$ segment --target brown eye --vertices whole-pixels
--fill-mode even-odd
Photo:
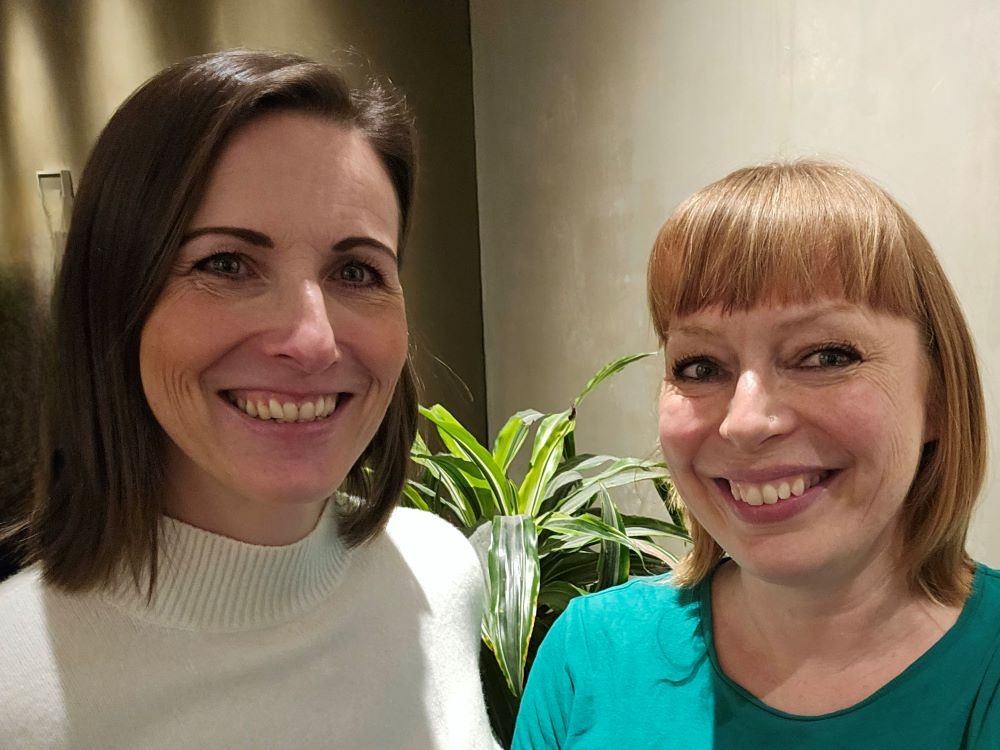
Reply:
[[[382,280],[380,274],[371,266],[365,263],[354,261],[344,265],[338,272],[339,280],[353,286],[370,286],[378,283]]]
[[[203,260],[197,264],[196,268],[219,275],[236,277],[242,275],[246,269],[243,260],[236,254],[232,253],[217,253]]]

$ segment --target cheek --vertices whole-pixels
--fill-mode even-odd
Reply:
[[[139,363],[142,386],[147,400],[157,417],[162,420],[163,408],[183,411],[183,405],[198,395],[198,373],[214,359],[219,349],[216,332],[226,329],[226,322],[217,315],[193,315],[189,305],[179,304],[177,299],[166,298],[157,303],[144,325],[140,339]],[[213,321],[212,327],[206,327],[204,322],[207,318]]]
[[[408,331],[405,313],[401,307],[397,310],[386,310],[377,315],[356,317],[348,323],[348,328],[341,328],[339,336],[335,327],[335,336],[343,342],[350,340],[351,347],[377,379],[394,385],[400,375],[408,354]]]
[[[897,383],[893,388],[865,384],[844,393],[834,404],[818,400],[810,405],[814,420],[825,425],[828,432],[840,436],[843,442],[854,445],[860,450],[875,453],[907,453],[922,444],[925,427],[925,413],[922,396],[917,388],[911,388]]]
[[[673,468],[690,461],[709,432],[710,424],[690,400],[674,394],[665,394],[660,397],[658,423],[661,448],[668,464]]]
[[[906,492],[917,469],[924,432],[924,410],[920,395],[905,384],[895,383],[895,393],[880,385],[868,383],[846,391],[834,400],[817,399],[809,404],[808,418],[811,424],[820,428],[820,444],[828,450],[824,455],[858,469],[853,475],[857,484],[854,491],[858,497],[867,501],[875,497],[901,498]]]
[[[165,418],[170,422],[169,413],[182,412],[181,405],[190,394],[191,388],[184,375],[185,371],[183,362],[178,360],[177,342],[171,341],[168,331],[162,330],[155,320],[151,319],[144,328],[140,342],[140,377],[144,394],[147,402],[158,421],[163,425]]]

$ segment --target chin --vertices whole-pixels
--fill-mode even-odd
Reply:
[[[798,552],[785,546],[778,549],[761,549],[742,550],[731,556],[742,571],[756,578],[776,584],[799,584],[803,582],[818,581],[829,571],[831,560],[820,559],[813,551],[804,551]]]
[[[323,502],[333,495],[343,480],[341,477],[339,481],[328,480],[322,481],[302,481],[291,483],[285,481],[256,483],[251,486],[245,486],[241,494],[249,498],[254,498],[263,503],[279,506],[283,505],[292,506],[308,505]]]

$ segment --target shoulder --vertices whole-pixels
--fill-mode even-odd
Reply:
[[[593,627],[607,621],[618,625],[627,612],[630,629],[646,627],[658,627],[665,620],[687,620],[699,614],[699,589],[686,589],[675,586],[669,574],[635,578],[621,585],[574,599],[567,610],[572,617]]]
[[[514,748],[561,746],[572,737],[599,735],[608,741],[619,730],[615,722],[645,704],[660,690],[664,681],[687,681],[704,660],[704,640],[698,637],[699,620],[699,589],[683,589],[673,585],[669,575],[637,578],[616,587],[573,599],[543,640],[532,666],[517,725]],[[640,698],[624,700],[627,695]]]
[[[971,618],[977,629],[987,628],[994,633],[997,643],[998,652],[1000,649],[1000,570],[994,569],[982,564],[977,564],[970,603],[975,602]]]
[[[62,613],[65,596],[45,586],[39,567],[29,567],[0,584],[0,671],[6,684],[18,686],[16,690],[4,691],[0,706],[0,739],[5,741],[15,737],[25,741],[20,747],[49,747],[49,742],[42,740],[52,728],[60,725],[62,687],[58,662],[59,650],[67,644],[53,644],[52,619],[65,620]]]
[[[995,627],[1000,634],[1000,571],[977,562],[975,569],[972,592],[970,599],[968,603],[973,605],[972,609],[975,621],[985,621]]]
[[[398,508],[393,512],[385,531],[386,552],[394,555],[405,567],[431,600],[443,596],[452,608],[463,603],[475,609],[477,616],[481,611],[484,594],[484,583],[479,559],[470,543],[459,529],[431,513],[411,508]]]
[[[595,660],[618,664],[649,663],[650,657],[681,667],[686,673],[704,654],[705,648],[702,627],[700,588],[688,589],[675,586],[667,575],[637,578],[617,587],[574,599],[557,622],[561,635],[568,644],[583,645]]]
[[[1000,570],[992,568],[981,563],[976,565],[976,584],[982,586],[984,595],[1000,602]]]
[[[42,611],[43,587],[41,572],[37,566],[33,566],[19,572],[10,578],[0,583],[0,632],[5,631],[15,623],[27,620],[37,620]]]
[[[51,649],[53,633],[57,626],[76,620],[80,610],[80,601],[86,597],[65,593],[46,584],[39,566],[35,565],[21,571],[0,584],[0,672],[9,675],[5,670],[10,667],[12,658],[16,661],[20,655],[29,660]]]
[[[416,540],[428,543],[440,543],[452,550],[467,549],[471,551],[471,546],[459,529],[433,513],[413,508],[397,507],[391,515],[386,528],[388,534],[399,541]]]
[[[386,528],[386,536],[411,564],[425,567],[445,566],[479,570],[478,559],[470,543],[459,529],[432,513],[410,508],[396,508],[391,516]]]
[[[967,747],[984,749],[1000,747],[1000,571],[978,563],[972,596],[980,598],[981,604],[976,610],[974,623],[966,631],[966,641],[978,638],[980,642],[972,655],[975,665],[985,665],[985,670],[980,678],[980,696],[973,708],[969,723],[971,739]],[[969,673],[976,673],[979,669],[970,669]]]

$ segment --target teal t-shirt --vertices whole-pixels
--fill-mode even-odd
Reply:
[[[673,587],[666,576],[636,579],[618,587],[574,600],[552,628],[538,652],[522,702],[513,742],[513,750],[606,750],[613,748],[672,750],[781,750],[802,748],[812,750],[1000,750],[1000,572],[981,565],[976,569],[972,593],[954,626],[910,667],[874,694],[850,708],[819,716],[796,716],[770,708],[727,678],[717,663],[711,636],[710,581],[687,591]]]

